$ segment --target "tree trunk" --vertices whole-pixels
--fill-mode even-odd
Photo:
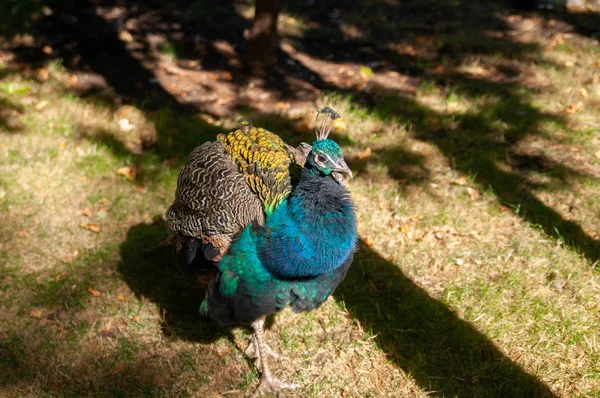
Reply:
[[[276,57],[279,41],[277,26],[278,15],[280,10],[280,0],[256,0],[255,14],[253,24],[246,36],[248,47],[247,59],[248,65],[254,73],[260,74],[264,74],[272,70],[276,63]]]

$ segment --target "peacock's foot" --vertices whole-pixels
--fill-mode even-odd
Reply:
[[[245,351],[244,351],[246,355],[255,359],[255,364],[258,368],[262,367],[260,354],[258,346],[258,342],[254,335],[252,335],[250,342],[248,346]],[[267,355],[280,360],[286,360],[288,359],[285,355],[280,354],[271,348],[265,343],[263,347],[264,350]]]
[[[274,377],[269,373],[263,373],[259,385],[250,398],[258,398],[264,393],[268,392],[274,394],[276,397],[281,398],[285,397],[282,391],[284,389],[295,389],[299,385],[290,383],[285,383]]]

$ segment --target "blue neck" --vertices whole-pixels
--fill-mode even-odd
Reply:
[[[324,176],[317,171],[303,169],[301,179],[292,193],[267,219],[263,229],[256,235],[259,258],[264,267],[274,275],[283,278],[295,278],[316,276],[330,271],[341,265],[354,250],[357,239],[355,212],[347,191],[329,176]]]

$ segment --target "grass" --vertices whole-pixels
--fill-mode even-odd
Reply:
[[[354,172],[351,189],[358,210],[360,241],[352,269],[333,297],[320,310],[299,316],[286,311],[274,317],[266,336],[272,346],[290,358],[275,364],[276,374],[302,386],[288,395],[303,397],[592,397],[600,395],[600,349],[598,344],[600,181],[598,105],[600,101],[600,49],[586,32],[566,31],[535,13],[489,14],[486,6],[468,3],[468,18],[456,4],[441,5],[446,21],[431,33],[420,25],[424,6],[407,2],[414,22],[369,8],[346,17],[342,30],[317,22],[324,10],[289,4],[280,29],[285,42],[297,45],[296,50],[318,59],[319,46],[336,46],[345,36],[344,49],[320,60],[333,65],[323,71],[302,57],[306,68],[323,81],[343,64],[357,78],[367,63],[359,46],[372,46],[396,65],[408,65],[406,79],[416,79],[414,91],[391,90],[382,83],[387,70],[372,66],[364,84],[328,83],[315,106],[330,105],[344,116],[345,128],[333,132]],[[248,341],[248,330],[222,328],[196,315],[203,292],[174,268],[163,214],[173,199],[178,172],[193,147],[231,128],[239,115],[247,116],[256,124],[277,131],[290,143],[311,139],[314,104],[304,101],[287,112],[259,111],[254,104],[236,104],[225,117],[164,101],[120,99],[118,80],[98,93],[82,95],[74,82],[79,72],[55,58],[36,66],[48,74],[20,66],[19,50],[5,41],[0,58],[0,396],[36,396],[244,396],[257,383],[258,372],[242,352]],[[167,31],[161,52],[173,61],[184,56],[186,47]],[[379,12],[386,22],[367,32],[366,12]],[[413,57],[412,62],[386,51],[385,39]],[[41,1],[18,10],[42,18]],[[474,35],[470,20],[489,23],[490,29]],[[290,96],[274,89],[271,110]],[[250,18],[251,7],[238,4],[235,18]],[[240,90],[252,90],[252,83],[239,83],[234,80]],[[181,18],[196,20],[191,10]],[[159,67],[149,70],[163,79]],[[345,50],[350,59],[338,59]]]

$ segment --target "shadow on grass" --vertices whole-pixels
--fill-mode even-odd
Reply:
[[[98,355],[97,351],[83,349],[77,356],[71,356],[71,362],[65,362],[60,343],[56,344],[56,332],[39,327],[35,332],[24,337],[20,334],[4,335],[0,340],[0,389],[3,397],[40,396],[73,397],[161,397],[168,396],[178,375],[171,365],[175,363],[198,361],[197,386],[201,385],[211,378],[211,369],[223,367],[219,364],[214,364],[208,351],[180,351],[166,363],[164,359],[147,352],[136,352],[136,343],[123,337],[119,339],[116,349],[108,349],[104,355]],[[45,342],[45,347],[39,348],[40,342]],[[37,391],[39,395],[32,395],[32,391]]]
[[[516,215],[535,225],[539,225],[548,236],[561,239],[575,251],[582,254],[593,264],[600,261],[600,242],[586,233],[578,223],[566,219],[554,209],[537,198],[532,190],[540,185],[531,182],[525,175],[530,171],[538,171],[541,165],[546,176],[550,178],[550,182],[544,184],[544,188],[563,189],[569,186],[569,181],[592,177],[559,163],[553,162],[543,156],[529,157],[521,155],[514,150],[516,145],[528,136],[541,135],[540,126],[544,121],[564,126],[565,120],[560,116],[544,113],[532,106],[527,100],[515,94],[512,86],[481,82],[479,87],[489,85],[503,96],[504,100],[492,105],[487,105],[475,113],[444,114],[418,104],[413,99],[391,95],[373,110],[383,119],[411,120],[416,130],[416,138],[435,144],[451,162],[453,167],[467,175],[474,176],[475,181],[495,194],[502,205],[514,209]],[[458,91],[471,89],[474,83],[465,77],[455,78],[454,83]],[[506,128],[496,127],[503,122]]]
[[[344,301],[349,312],[377,337],[375,341],[393,362],[408,373],[434,396],[481,397],[556,397],[540,380],[525,371],[498,350],[493,343],[437,300],[433,298],[403,275],[398,266],[384,259],[361,242],[350,272],[335,294],[336,298]],[[198,307],[203,297],[194,280],[180,273],[175,267],[170,247],[165,244],[166,226],[162,219],[149,224],[139,224],[129,230],[126,241],[121,245],[121,262],[117,267],[122,277],[139,298],[144,298],[156,303],[163,314],[163,330],[166,336],[204,343],[209,343],[223,336],[231,337],[226,330],[199,316]]]
[[[495,344],[425,291],[403,275],[398,266],[384,259],[361,241],[353,264],[344,282],[338,288],[334,296],[339,300],[343,300],[349,313],[359,321],[366,330],[370,329],[377,343],[391,361],[403,369],[434,397],[555,397],[548,387],[499,351]]]
[[[167,224],[161,219],[157,219],[151,224],[139,224],[130,228],[126,240],[120,245],[121,261],[116,268],[122,277],[139,299],[144,298],[156,303],[163,317],[162,323],[163,331],[167,336],[205,343],[210,343],[224,336],[231,337],[225,328],[220,327],[213,321],[200,317],[199,312],[199,307],[204,295],[204,290],[199,288],[199,283],[193,278],[184,274],[176,267],[171,247],[167,242]]]

